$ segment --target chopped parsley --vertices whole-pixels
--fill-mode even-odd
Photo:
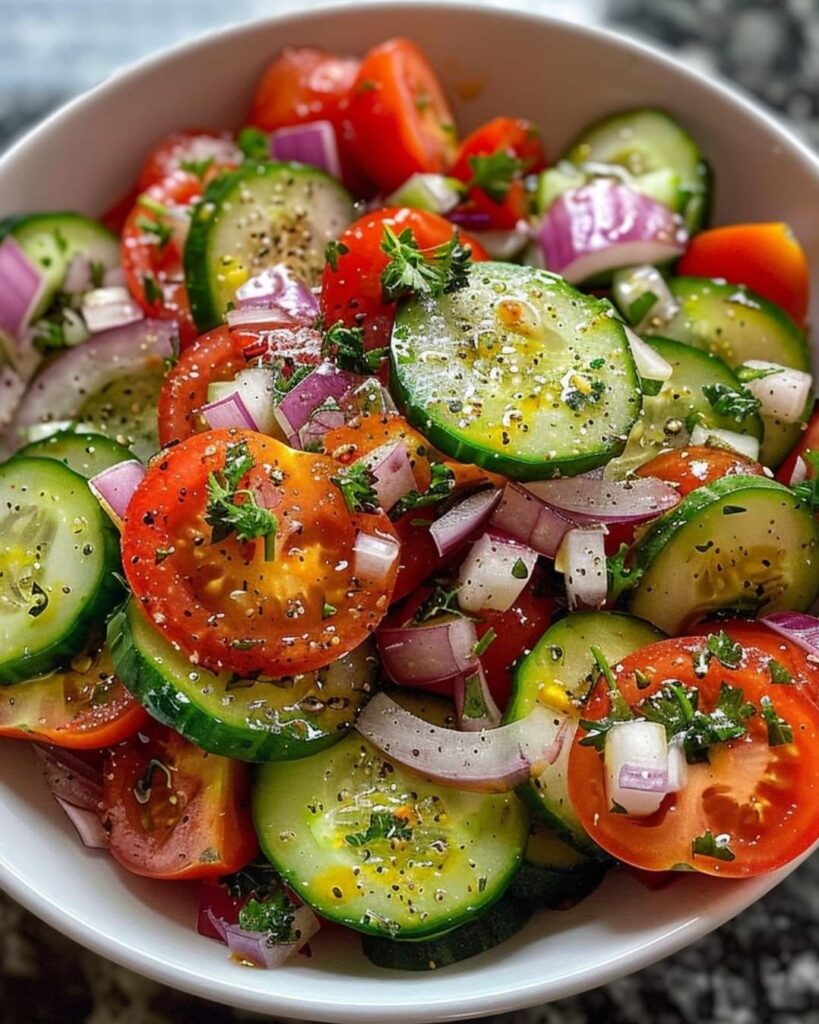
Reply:
[[[467,618],[458,605],[457,596],[459,588],[449,589],[437,583],[432,593],[417,609],[413,618],[412,623],[419,624],[434,619],[441,615],[449,614]]]
[[[468,186],[479,188],[490,200],[499,205],[505,200],[514,180],[520,177],[524,169],[524,162],[506,150],[501,149],[491,154],[471,156],[468,161],[473,174]]]
[[[296,938],[294,931],[294,907],[284,890],[280,888],[267,896],[262,903],[257,898],[251,898],[239,911],[238,924],[243,930],[266,934],[278,944],[286,944],[294,942]]]
[[[173,232],[171,228],[163,222],[143,216],[139,216],[136,220],[136,226],[143,232],[148,235],[154,236],[158,249],[161,251],[167,246],[173,236]]]
[[[642,574],[642,570],[629,567],[625,564],[631,549],[628,544],[622,543],[616,553],[607,558],[607,574],[608,578],[607,599],[608,606],[613,606],[618,602],[622,595],[637,585]]]
[[[146,300],[150,306],[164,301],[164,292],[152,274],[145,274],[143,277],[143,286]]]
[[[526,565],[522,558],[518,558],[512,567],[511,574],[515,579],[524,580],[528,578],[529,573]]]
[[[103,262],[99,260],[90,260],[90,275],[92,286],[95,288],[100,288],[103,284],[105,272],[105,268]]]
[[[338,257],[344,255],[350,251],[347,245],[337,240],[331,240],[327,245],[325,249],[325,259],[335,273],[338,268]]]
[[[760,699],[760,714],[767,727],[768,740],[769,746],[776,746],[789,744],[793,742],[793,730],[790,724],[778,715],[772,700],[769,696],[765,695]]]
[[[742,663],[743,649],[740,643],[735,641],[722,630],[716,634],[708,634],[704,647],[698,649],[693,656],[694,673],[701,678],[707,673],[710,661],[714,658],[726,668],[736,669]]]
[[[702,835],[695,838],[692,843],[692,855],[697,856],[702,856],[727,862],[735,861],[735,855],[729,845],[730,837],[725,834],[716,836],[709,830]]]
[[[244,155],[246,160],[254,162],[261,161],[267,161],[270,157],[270,147],[268,134],[256,128],[246,127],[240,131],[237,140],[237,146]]]
[[[286,359],[283,364],[274,368],[272,382],[272,390],[276,399],[276,403],[316,368],[310,365],[296,365],[292,359]]]
[[[819,511],[819,450],[809,450],[802,453],[802,457],[810,469],[812,475],[805,480],[793,486],[792,490],[799,498],[807,503],[814,512]]]
[[[455,477],[451,468],[442,463],[431,463],[431,480],[429,488],[423,493],[413,490],[404,495],[392,508],[389,513],[390,518],[395,520],[409,512],[421,507],[436,504],[449,496],[454,488],[455,484]]]
[[[772,683],[788,685],[793,683],[793,677],[786,667],[775,659],[771,658],[768,664],[768,669]]]
[[[233,533],[241,543],[260,537],[264,538],[265,560],[272,561],[275,557],[275,540],[278,528],[278,519],[272,512],[258,505],[254,494],[251,490],[238,488],[239,481],[256,465],[248,451],[246,441],[229,447],[226,454],[224,468],[221,472],[212,472],[209,476],[207,486],[208,498],[205,519],[212,530],[211,540],[215,544]],[[245,500],[237,502],[240,497]]]
[[[389,260],[380,277],[383,301],[392,302],[411,294],[434,297],[457,290],[468,285],[467,273],[471,264],[471,250],[460,243],[460,237],[457,230],[450,240],[432,248],[421,250],[415,240],[411,228],[405,228],[397,236],[390,226],[384,224],[381,248]]]
[[[566,391],[563,396],[565,403],[574,411],[579,411],[585,407],[594,404],[600,400],[605,390],[605,385],[602,380],[596,379],[590,381],[575,374],[572,378],[577,378],[577,383]]]
[[[337,608],[333,605],[325,601],[323,604],[322,613],[322,619],[325,620],[333,616],[337,613]]]
[[[380,811],[371,813],[368,827],[365,831],[345,836],[345,842],[349,845],[355,847],[363,847],[378,839],[405,841],[412,839],[412,830],[406,820],[390,812]]]
[[[473,646],[473,653],[475,657],[480,657],[484,654],[491,644],[496,638],[496,632],[491,626]]]
[[[734,388],[729,385],[718,383],[703,386],[702,391],[705,397],[714,410],[720,415],[732,418],[738,423],[742,423],[748,416],[758,412],[761,406],[760,401],[745,387]]]
[[[601,649],[597,645],[592,645],[591,652],[598,670],[596,685],[602,678],[605,682],[609,692],[610,708],[609,715],[597,720],[581,720],[579,724],[588,734],[580,741],[580,745],[594,747],[600,754],[604,753],[606,737],[611,728],[615,725],[634,720],[635,716],[618,686],[610,666]]]
[[[322,343],[322,355],[326,358],[331,358],[341,368],[350,372],[366,375],[375,374],[388,350],[384,346],[365,352],[363,328],[349,327],[339,320],[325,332]]]
[[[746,383],[766,378],[772,375],[777,374],[782,372],[782,367],[754,368],[745,365],[737,367],[734,371],[741,383]]]
[[[380,507],[377,493],[374,487],[375,477],[371,471],[364,462],[357,462],[348,467],[342,468],[338,474],[330,478],[341,492],[348,510],[352,513],[373,513],[378,511]]]
[[[216,159],[212,156],[198,160],[192,159],[181,160],[180,165],[180,169],[185,172],[189,173],[202,180],[207,172],[213,167]]]

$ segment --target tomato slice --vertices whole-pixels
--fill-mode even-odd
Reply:
[[[770,653],[756,646],[744,646],[736,668],[713,657],[695,673],[694,664],[705,644],[702,637],[686,637],[659,642],[634,653],[613,669],[617,685],[632,710],[672,680],[698,689],[700,711],[713,712],[723,683],[741,689],[744,701],[751,701],[758,713],[745,720],[745,736],[709,747],[708,762],[689,764],[687,783],[679,793],[667,795],[657,813],[642,819],[613,812],[606,792],[603,757],[592,747],[580,745],[585,732],[581,728],[570,753],[568,792],[585,829],[611,855],[638,868],[661,871],[682,867],[725,877],[746,877],[778,869],[808,849],[819,837],[819,802],[813,799],[819,763],[819,707],[807,696],[808,682],[801,677],[789,685],[773,683]],[[776,713],[793,727],[793,741],[770,746],[766,725],[759,711],[763,696],[772,699]],[[611,704],[607,688],[601,682],[594,690],[584,711],[584,720],[597,721],[609,714]],[[694,840],[709,834],[727,843],[726,859],[694,851]]]
[[[237,148],[230,132],[217,133],[206,131],[185,131],[168,134],[150,151],[143,164],[137,180],[137,191],[143,192],[179,171],[184,171],[189,164],[196,176],[201,176],[214,165],[224,168],[238,166],[242,160],[242,154]]]
[[[808,451],[819,452],[819,408],[817,408],[809,421],[796,446],[777,470],[776,478],[789,486],[797,460]],[[813,475],[813,467],[808,462],[807,467],[807,475],[810,479]]]
[[[342,234],[340,241],[344,247],[333,263],[326,263],[322,281],[321,305],[325,323],[329,326],[340,321],[349,327],[361,327],[365,333],[365,348],[370,349],[388,345],[396,312],[396,304],[382,301],[381,275],[388,263],[388,257],[381,249],[385,226],[391,227],[397,234],[409,228],[420,249],[430,249],[449,241],[457,229],[452,223],[437,215],[409,208],[392,207],[367,214],[354,223]],[[480,245],[468,235],[460,233],[461,241],[471,249],[473,260],[486,260],[486,254]]]
[[[456,133],[454,118],[436,74],[419,48],[407,39],[392,39],[373,48],[364,57],[352,90],[350,109],[354,148],[361,166],[380,189],[387,193],[395,190],[413,174],[419,172],[444,173],[455,157]]]
[[[106,648],[76,656],[67,670],[0,690],[0,736],[38,741],[75,749],[97,749],[117,743],[145,727],[150,720],[147,713],[113,673],[110,657]]]
[[[206,667],[248,675],[259,672],[275,677],[317,669],[355,648],[374,630],[387,610],[397,571],[397,557],[381,579],[369,581],[356,577],[354,545],[358,535],[398,540],[385,514],[352,514],[333,478],[341,469],[338,462],[325,456],[296,451],[267,436],[248,431],[220,430],[197,435],[166,451],[152,463],[130,503],[122,535],[123,563],[128,580],[143,609],[162,634]],[[234,532],[213,543],[211,526],[206,520],[210,474],[222,474],[229,454],[241,445],[253,464],[236,484],[242,495],[252,492],[278,518],[274,557],[266,561],[262,538],[240,543]]]
[[[504,117],[498,117],[478,128],[462,141],[450,174],[465,183],[473,182],[476,172],[471,161],[498,154],[504,154],[520,162],[520,167],[511,177],[505,190],[502,180],[498,191],[493,195],[474,184],[468,191],[468,204],[472,209],[489,217],[489,226],[501,230],[514,228],[520,219],[525,219],[528,213],[524,175],[539,172],[547,165],[540,141],[538,128],[529,120]]]
[[[655,477],[674,485],[683,497],[695,489],[725,476],[736,475],[765,475],[762,465],[736,453],[705,446],[691,446],[685,448],[664,453],[654,458],[637,469],[636,475],[642,477]]]
[[[804,251],[788,225],[780,222],[730,225],[704,231],[690,240],[687,250],[678,263],[676,274],[724,279],[733,284],[743,284],[783,309],[799,324],[804,324],[808,312],[810,283],[808,263]]]
[[[402,441],[406,447],[417,488],[422,493],[430,487],[431,475],[429,455],[430,447],[426,439],[401,416],[393,413],[364,413],[349,423],[327,432],[324,439],[325,452],[345,465],[353,462],[386,444]]]
[[[333,54],[314,47],[288,47],[283,50],[263,73],[253,98],[247,123],[266,131],[323,120],[330,121],[335,131],[344,182],[355,195],[366,195],[370,190],[354,152],[349,111],[351,91],[360,67],[358,58]]]
[[[110,852],[119,863],[134,873],[159,879],[210,879],[236,871],[258,855],[258,844],[250,815],[250,777],[248,765],[205,752],[166,727],[154,722],[137,736],[107,751],[103,769],[103,821],[110,834]]]

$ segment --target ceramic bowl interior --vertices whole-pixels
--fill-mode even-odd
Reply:
[[[72,207],[96,215],[122,195],[147,149],[165,132],[187,126],[239,127],[258,74],[283,44],[312,44],[356,53],[389,36],[410,35],[425,49],[446,84],[463,129],[501,113],[529,117],[541,126],[548,153],[556,157],[580,127],[605,113],[630,106],[659,105],[676,114],[700,142],[717,172],[715,222],[783,220],[793,225],[814,266],[819,266],[819,164],[803,146],[741,97],[642,46],[596,30],[490,8],[400,3],[339,7],[247,25],[190,43],[119,75],[50,119],[0,160],[0,212]],[[686,876],[667,889],[650,892],[628,877],[614,873],[594,896],[569,913],[539,913],[515,939],[473,960],[427,975],[392,974],[372,967],[362,956],[355,935],[334,932],[316,941],[314,956],[272,973],[243,969],[227,960],[224,947],[195,934],[195,887],[151,882],[125,874],[106,855],[84,850],[48,794],[23,743],[0,743],[0,884],[27,907],[81,943],[154,978],[211,999],[259,1011],[325,1021],[373,1022],[454,1019],[530,1005],[598,985],[668,954],[724,922],[766,892],[782,874],[739,884]],[[811,312],[819,315],[819,288]]]

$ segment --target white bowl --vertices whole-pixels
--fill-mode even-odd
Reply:
[[[443,78],[465,129],[498,114],[525,116],[540,124],[549,154],[555,157],[580,127],[604,113],[633,105],[664,106],[688,126],[714,164],[717,184],[716,221],[783,220],[793,225],[814,267],[819,265],[819,162],[802,144],[744,98],[645,47],[605,32],[491,8],[406,3],[329,9],[247,25],[185,45],[117,76],[49,119],[0,160],[0,212],[69,207],[97,214],[122,195],[147,149],[161,134],[184,126],[239,126],[260,70],[281,45],[311,43],[356,53],[391,35],[409,34],[422,45]],[[665,891],[649,892],[627,876],[611,877],[594,896],[569,913],[541,913],[514,939],[482,956],[428,975],[400,974],[375,969],[361,955],[355,934],[318,938],[313,956],[271,973],[244,969],[228,961],[224,947],[195,934],[196,887],[152,882],[128,875],[104,854],[84,850],[51,799],[22,743],[0,742],[0,883],[12,896],[65,934],[106,956],[165,983],[207,998],[258,1011],[324,1021],[370,1022],[451,1020],[531,1005],[597,986],[667,955],[722,924],[768,891],[786,872],[746,882],[725,882],[687,875]],[[811,312],[819,315],[819,293]]]

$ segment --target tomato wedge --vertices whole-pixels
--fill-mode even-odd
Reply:
[[[137,191],[143,192],[179,171],[189,171],[200,178],[215,165],[224,168],[238,166],[242,160],[242,154],[235,145],[230,132],[215,133],[207,131],[185,131],[168,134],[150,151],[143,164],[137,180]]]
[[[354,546],[359,537],[399,546],[386,515],[350,513],[340,488],[333,481],[343,467],[329,457],[294,450],[267,436],[248,431],[220,430],[193,436],[155,459],[129,504],[122,537],[123,563],[130,585],[143,610],[162,633],[206,667],[248,675],[257,671],[275,677],[317,669],[353,649],[375,629],[387,609],[397,573],[397,556],[377,579],[358,578]],[[251,463],[236,482],[239,507],[251,495],[276,516],[278,524],[270,546],[261,538],[240,542],[234,532],[214,541],[212,524],[206,521],[210,475],[224,473],[227,462],[240,456]]]
[[[736,475],[765,475],[762,465],[737,453],[705,446],[690,446],[685,448],[663,453],[636,469],[636,475],[642,477],[655,477],[675,485],[682,497],[695,489],[725,476]]]
[[[819,407],[814,412],[796,446],[777,470],[776,478],[787,485],[790,484],[797,459],[809,451],[819,452]],[[812,466],[807,464],[807,475],[810,479],[814,475]]]
[[[436,74],[418,47],[407,39],[392,39],[373,48],[364,57],[352,90],[350,109],[354,149],[360,163],[369,177],[386,193],[394,191],[413,174],[419,172],[444,173],[455,156],[456,134],[454,118]]]
[[[120,742],[145,727],[150,720],[148,714],[114,675],[108,651],[104,648],[74,658],[71,667],[64,671],[0,690],[0,736],[39,741],[74,749],[97,749]]]
[[[381,249],[385,226],[392,228],[397,235],[409,228],[420,249],[431,249],[451,240],[456,230],[454,225],[438,215],[409,208],[391,207],[367,214],[351,225],[341,236],[338,257],[326,265],[322,280],[321,305],[325,323],[329,326],[340,321],[349,327],[361,327],[365,333],[365,348],[370,349],[388,345],[396,311],[395,303],[382,301],[381,275],[388,263],[388,257]],[[461,242],[471,248],[473,260],[486,260],[486,254],[480,245],[468,235],[460,233]]]
[[[808,265],[804,251],[788,225],[780,222],[731,225],[707,230],[692,238],[675,271],[681,275],[721,278],[736,284],[743,284],[783,309],[799,324],[804,324],[808,311],[810,282]]]
[[[115,859],[131,872],[158,879],[211,879],[240,869],[259,853],[250,813],[250,773],[246,764],[205,752],[166,727],[154,722],[137,736],[107,751],[103,768],[103,821],[110,834],[110,850]]]
[[[713,655],[703,666],[704,637],[686,637],[658,642],[631,655],[613,670],[616,683],[629,706],[635,710],[670,681],[697,688],[700,712],[711,713],[717,705],[723,684],[742,690],[742,700],[752,703],[756,714],[744,720],[746,731],[742,737],[708,747],[708,761],[688,765],[686,786],[678,793],[667,795],[657,813],[641,819],[613,811],[607,795],[603,757],[591,746],[581,744],[585,732],[581,728],[571,751],[569,767],[569,793],[581,821],[593,839],[611,855],[638,868],[660,871],[683,867],[723,877],[746,877],[778,869],[807,850],[819,837],[819,802],[815,798],[819,764],[819,707],[807,696],[805,680],[789,684],[775,683],[771,653],[743,642],[739,659],[726,662]],[[765,720],[760,712],[765,698],[772,700],[775,713],[791,727],[793,740],[771,745]],[[584,719],[596,722],[608,716],[611,706],[608,689],[601,681],[594,690],[584,711]]]

